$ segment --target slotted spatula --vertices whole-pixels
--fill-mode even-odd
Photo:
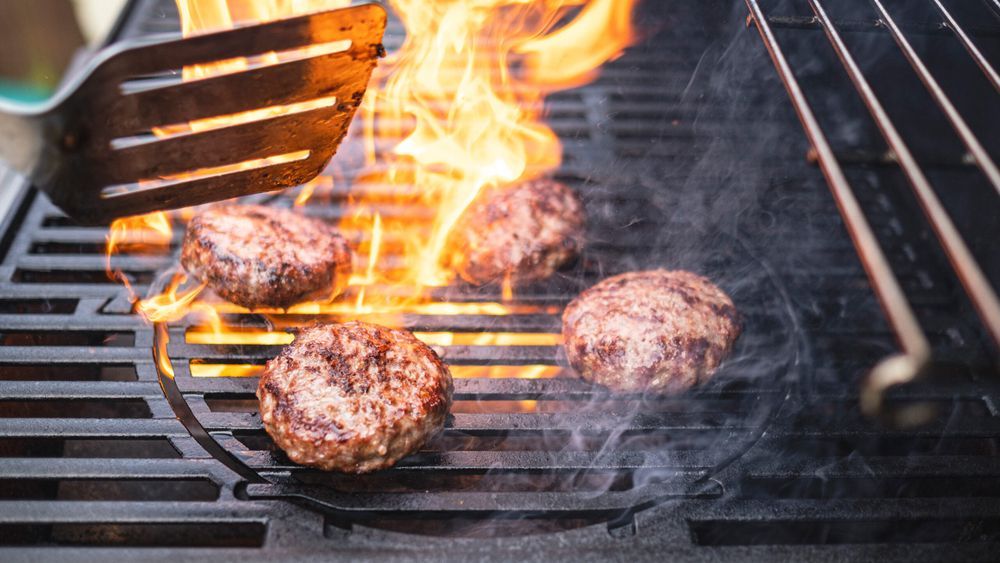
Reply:
[[[118,44],[104,50],[41,107],[0,103],[0,158],[27,177],[69,215],[84,224],[104,224],[117,217],[188,206],[302,184],[320,173],[334,153],[360,103],[376,61],[384,52],[381,43],[387,17],[383,8],[375,4],[365,4],[177,40]],[[177,76],[181,67],[237,58],[250,57],[250,65],[244,70],[183,82]],[[286,105],[286,113],[225,127],[216,120],[191,131],[186,122]],[[278,52],[280,63],[265,63],[270,52]],[[150,134],[156,128],[161,131],[188,131],[161,136]]]

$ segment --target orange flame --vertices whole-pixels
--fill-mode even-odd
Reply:
[[[598,66],[619,53],[635,39],[629,20],[635,0],[595,0],[570,19],[568,13],[580,5],[580,0],[392,0],[392,4],[408,31],[405,43],[393,61],[374,98],[361,107],[366,116],[365,132],[395,145],[374,177],[397,187],[397,201],[434,210],[429,224],[403,217],[385,222],[385,231],[408,243],[402,251],[403,267],[383,273],[383,281],[417,288],[447,285],[455,275],[448,265],[448,245],[451,231],[464,211],[483,191],[537,176],[560,166],[561,148],[557,135],[542,122],[543,100],[542,86],[549,90],[578,84],[594,78]],[[520,54],[526,69],[520,76],[513,71]],[[356,227],[355,218],[348,216],[343,223],[345,230]]]
[[[181,274],[175,274],[162,293],[138,302],[136,310],[151,322],[174,322],[186,316],[196,325],[185,334],[187,343],[213,345],[279,345],[291,341],[292,335],[280,330],[303,324],[309,315],[342,320],[360,318],[389,325],[400,325],[402,315],[478,315],[557,314],[561,308],[517,303],[509,280],[503,285],[502,302],[443,302],[434,300],[429,289],[449,284],[454,276],[447,263],[450,233],[463,212],[481,193],[547,173],[560,165],[562,150],[557,136],[542,120],[545,93],[593,80],[600,65],[613,58],[636,39],[629,20],[635,0],[390,0],[407,29],[405,44],[375,80],[361,107],[361,130],[366,169],[357,181],[340,229],[355,242],[359,264],[344,295],[335,302],[304,302],[284,310],[260,309],[253,312],[267,316],[273,331],[229,328],[221,315],[249,313],[247,309],[220,300]],[[350,0],[177,0],[184,36],[349,5]],[[108,272],[127,285],[127,277],[111,268],[112,255],[144,247],[168,253],[172,236],[169,216],[160,213],[117,221],[108,235]],[[512,345],[557,346],[562,341],[559,334],[418,332],[417,337],[433,345]],[[183,80],[193,80],[338,48],[334,45],[314,45],[299,53],[272,53],[183,68]],[[291,107],[277,107],[159,127],[153,133],[164,136],[185,134],[302,110]],[[559,374],[558,366],[456,366],[456,377],[552,377]],[[194,377],[244,377],[258,374],[262,366],[192,363],[189,370]],[[295,206],[316,205],[314,195],[344,181],[336,164],[324,175],[302,187],[295,198]],[[408,214],[379,212],[387,205],[416,212]],[[159,360],[169,365],[164,348]]]
[[[135,299],[135,294],[127,275],[113,265],[113,256],[123,253],[165,253],[169,251],[169,247],[172,240],[172,228],[171,221],[164,212],[155,212],[149,214],[118,219],[111,224],[106,240],[106,271],[110,279],[118,281],[123,284],[131,297]]]
[[[202,33],[230,29],[239,24],[266,22],[301,14],[344,7],[350,4],[350,0],[176,0],[181,20],[182,35],[186,37]],[[309,57],[345,49],[349,46],[349,41],[342,41],[327,45],[314,45],[305,49],[282,55],[271,51],[255,57],[240,57],[211,63],[185,66],[182,70],[182,80],[187,81],[245,70],[258,65],[274,64],[292,58]],[[174,124],[153,129],[155,134],[164,136],[201,131],[256,121],[261,119],[323,107],[336,102],[328,98],[321,98],[312,101],[289,105],[256,109],[235,114],[196,120],[185,124]]]

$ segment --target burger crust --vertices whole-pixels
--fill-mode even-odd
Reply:
[[[319,324],[304,330],[278,356],[267,363],[257,389],[261,417],[265,430],[292,461],[315,468],[352,473],[366,473],[390,467],[400,459],[418,450],[430,437],[443,428],[452,399],[453,385],[449,370],[431,349],[408,332],[360,322],[340,324]]]
[[[562,328],[567,359],[579,376],[585,380],[603,385],[617,392],[675,393],[707,381],[730,352],[741,331],[740,317],[730,297],[708,279],[687,271],[654,270],[621,274],[607,279],[586,290],[564,309]]]
[[[345,284],[351,270],[352,254],[346,240],[330,224],[290,211],[255,205],[226,204],[208,208],[195,215],[188,223],[181,254],[181,263],[189,274],[208,285],[217,294],[227,300],[247,308],[272,307],[284,308],[311,297],[333,298]]]
[[[462,278],[476,285],[503,280],[507,275],[514,284],[530,283],[548,278],[582,251],[585,241],[585,212],[583,206],[573,191],[564,184],[548,179],[536,179],[486,193],[469,207],[453,229],[450,241],[452,264]]]

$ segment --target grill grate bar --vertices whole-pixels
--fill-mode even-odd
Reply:
[[[479,365],[493,363],[508,365],[520,365],[555,364],[559,358],[560,350],[559,346],[488,346],[459,345],[455,346],[432,346],[439,354],[445,362],[451,365]],[[281,346],[249,346],[191,345],[179,343],[175,344],[171,341],[169,351],[170,358],[197,358],[206,362],[227,362],[237,358],[248,363],[261,364],[275,357],[281,350]],[[4,357],[0,353],[0,361]]]
[[[42,361],[51,364],[112,364],[149,362],[150,357],[149,348],[116,347],[106,348],[97,347],[65,346],[46,347],[42,346],[0,346],[0,363],[9,364],[37,364]]]
[[[495,398],[500,399],[577,398],[583,399],[606,398],[611,394],[607,391],[577,379],[556,377],[549,379],[533,379],[511,378],[481,379],[454,379],[455,398],[462,400],[476,398],[487,400]],[[212,393],[248,397],[254,394],[257,388],[258,378],[201,378],[191,377],[180,365],[176,371],[176,382],[183,393]],[[715,393],[708,391],[697,394],[697,398],[720,397],[765,396],[769,393],[780,393],[780,387],[769,390],[767,385],[742,391],[738,390],[726,390]],[[641,398],[639,395],[614,395],[622,400],[632,400]]]
[[[935,100],[946,115],[965,145],[996,190],[1000,193],[1000,171],[985,149],[929,70],[880,0],[870,0],[878,11],[898,46]],[[962,28],[953,19],[949,19],[949,25],[957,34],[964,35]],[[940,4],[940,0],[932,0],[943,12],[945,8]],[[970,52],[974,57],[978,52],[974,47]],[[1000,340],[1000,333],[997,333],[998,340]]]
[[[941,0],[931,0],[944,18],[948,26],[962,43],[965,48],[990,81],[995,89],[1000,93],[1000,76],[971,39],[964,29],[959,25],[957,21],[941,2]],[[996,2],[1000,2],[1000,0],[993,0]]]
[[[880,363],[872,373],[862,399],[862,408],[873,415],[882,409],[882,395],[888,387],[910,381],[927,370],[927,363],[933,352],[873,234],[824,132],[818,123],[807,99],[770,26],[772,18],[768,18],[756,0],[748,0],[747,4],[810,139],[817,159],[838,202],[859,254],[906,356],[894,357]],[[993,341],[1000,345],[1000,301],[910,149],[841,36],[837,21],[830,16],[820,0],[808,0],[815,24],[822,28],[840,63],[891,150],[892,160],[903,172],[940,244]],[[871,0],[880,20],[911,67],[969,151],[971,162],[977,163],[995,190],[1000,188],[1000,171],[903,33],[880,0]],[[944,26],[952,26],[956,34],[964,31],[952,17]]]
[[[84,399],[145,398],[162,400],[162,392],[157,384],[153,382],[72,381],[0,381],[0,396],[7,400],[55,399],[63,398]]]
[[[702,452],[689,452],[681,450],[652,454],[648,452],[625,450],[606,454],[591,452],[548,452],[528,451],[506,452],[476,451],[426,452],[403,461],[393,469],[397,473],[432,473],[444,471],[464,472],[471,471],[495,471],[497,467],[517,467],[517,473],[509,471],[504,474],[528,473],[542,471],[572,472],[593,470],[656,469],[694,470],[707,468],[714,464],[722,461],[721,456],[706,455]],[[243,454],[243,460],[253,467],[268,471],[288,471],[300,468],[285,458],[266,451],[254,451]]]
[[[533,431],[575,431],[582,434],[615,431],[701,430],[712,431],[720,429],[731,430],[752,430],[752,421],[724,420],[717,424],[710,424],[701,413],[665,413],[628,415],[632,413],[615,413],[603,412],[594,414],[560,413],[556,415],[545,413],[533,413],[529,414],[511,413],[483,414],[461,413],[451,414],[444,428],[464,432]],[[230,413],[204,412],[208,409],[201,401],[190,400],[192,408],[208,431],[230,431],[263,430],[258,415],[246,413]],[[999,423],[971,429],[985,435],[991,431],[996,432],[1000,427]],[[4,426],[0,423],[0,432]]]
[[[143,437],[188,436],[188,432],[177,419],[101,419],[77,418],[47,419],[27,418],[25,419],[0,419],[0,437],[37,437],[56,436],[62,438],[95,437]]]
[[[21,459],[5,459],[0,471],[0,479],[146,479],[159,478],[166,479],[198,477],[213,478],[218,471],[218,465],[214,460],[174,459],[69,458],[25,458]]]
[[[810,5],[822,24],[830,42],[889,145],[896,155],[918,198],[928,219],[959,277],[995,342],[1000,346],[1000,302],[978,264],[966,245],[950,217],[935,193],[929,181],[871,86],[822,4],[819,0],[809,0]],[[913,372],[905,379],[911,379],[917,374]],[[898,382],[900,376],[896,375],[894,379]]]
[[[247,495],[253,499],[280,498],[298,498],[320,503],[335,510],[373,512],[388,510],[395,512],[404,511],[464,512],[497,511],[522,512],[566,512],[624,510],[652,498],[675,497],[673,498],[715,496],[721,495],[721,486],[711,481],[701,489],[690,489],[699,480],[698,476],[681,476],[675,480],[636,488],[626,492],[611,492],[592,495],[567,495],[560,493],[538,492],[522,493],[486,492],[439,493],[435,495],[398,493],[390,494],[339,494],[327,488],[303,487],[295,483],[286,488],[281,484],[253,484],[247,485]]]
[[[830,478],[843,477],[861,477],[874,475],[883,476],[920,477],[924,476],[937,477],[976,476],[988,477],[1000,473],[1000,460],[994,457],[976,456],[950,456],[946,457],[913,455],[906,457],[893,457],[869,456],[862,460],[855,458],[832,460],[827,459],[805,460],[775,460],[772,464],[754,468],[748,473],[754,478],[811,475],[823,475]]]
[[[757,0],[747,0],[748,8],[793,103],[807,135],[815,150],[825,177],[836,200],[843,218],[873,287],[904,350],[919,365],[929,358],[930,346],[902,289],[832,149],[771,27],[769,22]]]

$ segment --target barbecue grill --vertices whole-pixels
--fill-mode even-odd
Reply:
[[[995,111],[1000,47],[1000,5],[996,0],[895,2],[867,1],[718,2],[640,5],[645,40],[605,67],[598,81],[547,98],[547,119],[564,142],[564,163],[555,176],[578,190],[588,209],[590,245],[579,261],[552,281],[519,291],[513,300],[524,312],[507,315],[405,314],[401,323],[416,332],[556,334],[561,307],[582,289],[613,273],[652,267],[687,268],[707,275],[731,293],[747,324],[733,357],[709,384],[681,397],[612,397],[573,378],[517,376],[538,365],[550,376],[563,364],[558,345],[444,344],[437,349],[456,374],[455,405],[442,435],[391,470],[365,476],[327,474],[296,467],[269,441],[256,412],[256,377],[203,377],[207,365],[259,366],[277,353],[277,346],[201,342],[190,322],[149,326],[132,311],[127,292],[105,274],[105,229],[77,226],[20,178],[0,175],[0,199],[8,198],[0,243],[0,546],[4,559],[55,558],[70,552],[97,559],[374,557],[625,558],[792,560],[991,560],[1000,536],[1000,404],[991,300],[1000,269],[992,246],[1000,229],[992,155],[1000,153],[1000,112]],[[132,37],[179,29],[172,1],[135,1],[117,34]],[[141,293],[167,284],[176,258],[125,253],[111,258]],[[379,190],[347,169],[325,205],[306,206],[306,212],[335,220],[352,188]],[[438,289],[436,301],[502,302],[501,287]],[[902,385],[883,386],[870,369],[900,351],[921,369],[896,372]],[[269,328],[262,316],[232,313],[226,324],[248,331]],[[403,27],[392,18],[384,40],[389,51],[400,45]],[[957,226],[968,253],[957,252],[941,217]],[[509,366],[502,378],[464,377],[489,366]],[[271,205],[291,205],[294,194],[254,197]],[[875,396],[874,417],[861,414],[859,396]],[[923,86],[933,74],[942,97]],[[286,314],[293,325],[310,319]]]

